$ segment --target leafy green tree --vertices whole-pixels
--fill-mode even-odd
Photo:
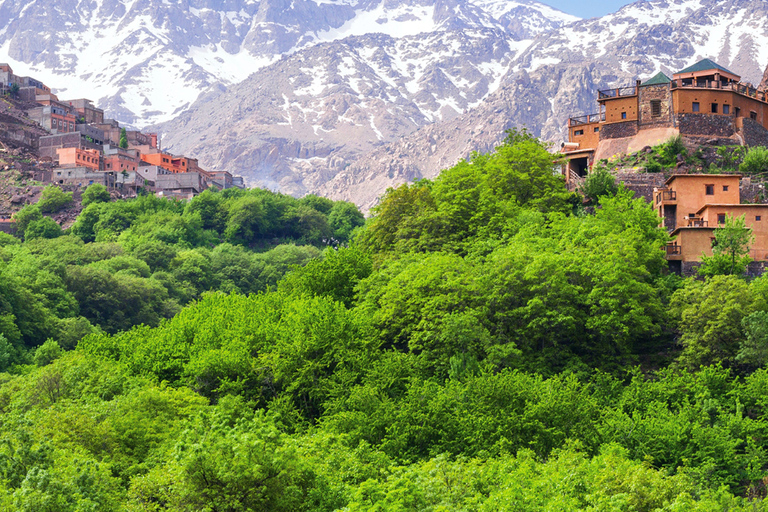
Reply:
[[[121,128],[120,132],[119,147],[123,149],[127,149],[128,148],[128,144],[127,133],[125,128]]]
[[[743,318],[742,323],[746,336],[741,342],[740,348],[736,356],[737,361],[743,363],[761,367],[768,363],[768,312],[764,311],[757,311]]]
[[[754,310],[754,299],[749,287],[744,281],[734,276],[715,276],[705,282],[697,281],[688,281],[685,287],[675,292],[670,303],[670,309],[673,316],[677,321],[677,328],[680,334],[679,343],[684,347],[680,359],[680,363],[694,370],[701,365],[719,362],[730,362],[736,355],[739,346],[745,339],[742,323]]]
[[[727,215],[725,225],[715,229],[715,240],[713,248],[713,256],[702,255],[702,265],[699,269],[698,273],[705,276],[724,275],[741,275],[745,273],[748,266],[752,260],[749,256],[750,247],[754,239],[751,228],[747,228],[745,222],[745,215],[735,218]]]
[[[37,238],[42,238],[51,239],[59,237],[63,234],[62,230],[59,224],[49,217],[43,217],[42,219],[33,221],[29,223],[24,233],[25,240],[31,240]]]
[[[73,202],[73,192],[65,192],[60,188],[55,185],[51,184],[44,189],[39,200],[38,200],[37,205],[42,213],[55,213],[69,205]]]
[[[32,221],[41,221],[43,217],[38,205],[27,205],[14,214],[12,218],[15,219],[17,234],[22,235],[25,233],[27,228]]]
[[[33,362],[38,366],[46,366],[63,355],[63,351],[57,342],[53,339],[49,339],[42,345],[36,348],[33,359]]]
[[[580,189],[581,194],[593,204],[597,204],[600,197],[607,196],[615,196],[618,191],[618,187],[614,175],[606,168],[596,164],[586,178]]]
[[[332,230],[334,238],[341,241],[346,241],[350,239],[353,231],[357,228],[365,225],[365,219],[363,215],[354,204],[348,202],[340,201],[334,204],[328,215],[328,223]]]
[[[109,192],[105,186],[101,184],[95,183],[87,187],[85,191],[82,194],[82,204],[84,208],[93,203],[102,203],[109,202],[111,198]]]
[[[742,162],[739,167],[739,172],[746,175],[752,175],[762,173],[768,170],[768,148],[761,146],[756,146],[748,149],[746,154]]]

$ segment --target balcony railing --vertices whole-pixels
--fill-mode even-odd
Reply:
[[[679,245],[675,242],[676,243],[670,243],[665,246],[666,254],[668,256],[673,256],[677,255],[678,256],[682,254],[681,250],[681,246]]]
[[[673,81],[671,85],[671,89],[684,88],[714,89],[735,92],[742,95],[754,98],[760,101],[768,102],[768,96],[765,91],[759,90],[754,87],[745,84],[732,82],[728,83],[723,83],[719,81],[703,80],[683,82]]]
[[[571,117],[569,120],[569,126],[571,127],[583,125],[587,124],[598,123],[605,120],[605,113],[594,113],[596,114],[583,115],[585,116]]]
[[[688,221],[688,227],[708,227],[708,221],[701,218],[689,218]]]
[[[665,201],[676,201],[677,197],[676,196],[676,191],[670,190],[662,190],[657,193],[656,198],[656,202],[657,204],[661,203]]]
[[[621,87],[612,89],[602,90],[598,90],[598,101],[605,99],[616,98],[629,96],[633,96],[637,94],[637,86],[631,86],[629,87]]]

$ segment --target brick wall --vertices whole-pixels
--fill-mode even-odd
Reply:
[[[758,122],[749,118],[742,118],[742,136],[746,145],[749,146],[764,146],[768,147],[768,131]]]
[[[639,123],[641,128],[664,127],[673,125],[672,103],[671,97],[670,88],[668,84],[639,87]],[[655,117],[652,114],[652,101],[659,101],[661,109],[660,115]]]
[[[600,139],[612,139],[630,137],[635,136],[638,132],[638,128],[637,121],[627,121],[629,122],[606,124],[602,126],[600,132]]]
[[[685,113],[677,114],[677,124],[682,135],[694,135],[724,137],[730,137],[735,133],[734,120],[731,116]]]

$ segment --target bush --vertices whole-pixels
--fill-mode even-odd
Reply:
[[[96,183],[89,186],[82,194],[82,205],[85,207],[93,203],[110,202],[110,196],[109,192],[105,186],[97,183]]]
[[[749,149],[746,154],[743,161],[739,167],[739,171],[743,174],[748,175],[757,174],[763,172],[768,171],[768,151],[765,147],[757,146]]]
[[[44,238],[48,239],[57,238],[62,235],[62,230],[59,224],[49,217],[44,217],[41,219],[30,222],[24,233],[25,240],[30,240],[36,238]]]
[[[16,223],[17,234],[21,237],[25,233],[27,228],[33,221],[37,221],[43,218],[40,209],[38,205],[27,205],[12,216]]]
[[[594,204],[597,203],[599,198],[605,196],[611,197],[615,196],[618,191],[618,186],[615,177],[604,167],[599,165],[594,167],[592,171],[586,178],[580,190],[581,193]]]
[[[65,192],[55,185],[50,185],[45,188],[37,204],[41,212],[46,213],[54,213],[64,208],[73,202],[73,192]]]

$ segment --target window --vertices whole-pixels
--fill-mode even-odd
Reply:
[[[652,117],[660,117],[661,115],[661,101],[659,100],[651,100],[651,113]]]
[[[722,191],[727,192],[729,188],[729,186],[725,186],[724,184],[723,189],[724,190]]]
[[[735,107],[735,116],[738,117],[740,116],[741,110],[739,107]]]
[[[595,127],[594,130],[595,134],[596,133],[600,131],[600,128],[599,127]]]
[[[714,113],[718,113],[718,104],[716,103],[712,103],[711,106],[711,112]]]
[[[761,216],[759,215],[757,215],[755,219],[757,221],[761,221]]]
[[[706,195],[714,195],[714,185],[712,184],[707,184],[709,185],[705,185],[706,189]]]
[[[750,114],[750,118],[753,120],[757,120],[757,113],[755,111],[751,111]]]
[[[730,105],[723,105],[723,114],[730,114]]]
[[[698,102],[693,102],[692,105],[692,112],[700,112],[700,103]]]
[[[717,218],[718,224],[725,224],[726,216],[726,214],[721,213],[717,215]]]
[[[584,131],[582,130],[577,130],[574,132],[574,136],[582,136],[584,133]]]
[[[627,114],[626,112],[622,112],[621,115],[621,119],[627,119]]]

